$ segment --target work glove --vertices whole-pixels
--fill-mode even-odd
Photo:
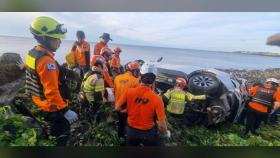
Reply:
[[[168,129],[165,135],[166,138],[170,138],[171,136],[171,131],[169,130]]]
[[[78,116],[74,111],[70,110],[68,110],[64,115],[64,116],[69,122],[71,124],[76,121],[78,120]]]

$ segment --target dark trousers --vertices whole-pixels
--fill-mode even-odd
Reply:
[[[127,119],[128,116],[126,112],[118,112],[119,123],[118,124],[118,137],[120,138],[124,138],[126,137],[126,133]]]
[[[188,121],[186,116],[184,115],[186,114],[174,114],[170,113],[171,114],[169,114],[171,118],[172,116],[172,119],[176,120],[176,126],[181,129],[186,128],[188,124]]]
[[[158,128],[153,128],[149,130],[140,130],[133,128],[129,126],[127,126],[127,134],[126,145],[131,146],[138,146],[142,145],[147,146],[162,146],[163,144],[163,139],[160,135],[157,129]]]
[[[56,145],[59,146],[65,146],[67,143],[68,139],[70,135],[70,124],[66,118],[64,117],[64,113],[60,111],[58,112],[54,112],[46,113],[45,115],[45,119],[46,121],[49,125],[49,132],[50,136],[55,136],[56,138]]]
[[[95,121],[93,120],[100,121],[98,120],[96,115],[99,109],[100,105],[101,104],[96,102],[92,102],[90,103],[86,98],[81,101],[81,108],[80,115],[81,119],[86,120],[90,122],[91,122]]]
[[[274,110],[270,115],[269,118],[269,122],[273,124],[277,124],[278,120],[278,116],[280,112],[279,108],[278,110]]]
[[[262,121],[266,122],[267,120],[267,118],[268,114],[266,113],[260,112],[250,107],[249,106],[247,111],[246,118],[246,123],[245,134],[248,134],[250,130],[252,134],[257,134],[256,130],[258,129]]]

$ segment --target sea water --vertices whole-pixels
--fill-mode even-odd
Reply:
[[[113,48],[117,46],[121,47],[123,51],[121,54],[121,63],[124,64],[130,61],[138,59],[142,59],[146,61],[155,60],[160,57],[164,57],[162,61],[159,65],[162,67],[171,69],[182,70],[189,67],[209,68],[234,69],[257,69],[276,68],[280,68],[280,57],[276,57],[259,55],[243,54],[239,53],[198,50],[182,49],[173,48],[155,47],[146,46],[128,45],[112,43],[109,43],[109,47],[113,49]],[[6,52],[15,52],[20,54],[23,60],[30,49],[36,45],[36,41],[31,38],[14,37],[4,36],[0,36],[0,55]],[[67,40],[63,40],[59,49],[55,53],[55,57],[59,63],[65,63],[65,56],[69,51],[74,41]],[[90,42],[91,50],[91,55],[93,55],[94,42]]]

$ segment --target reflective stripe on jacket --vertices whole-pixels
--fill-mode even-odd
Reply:
[[[39,97],[40,98],[45,99],[44,93],[43,91],[43,87],[40,81],[40,79],[37,73],[36,72],[36,64],[39,59],[43,56],[47,56],[47,53],[42,51],[36,51],[35,49],[31,49],[33,50],[30,50],[26,58],[26,87],[25,85],[26,94],[33,96]]]
[[[190,101],[195,100],[205,100],[206,98],[206,96],[204,95],[198,95],[196,96],[188,92],[186,92],[179,88],[175,88],[171,90],[168,90],[164,95],[165,97],[169,99],[169,104],[167,106],[167,111],[173,114],[183,114],[184,112],[185,106],[186,106],[185,102],[186,100]]]
[[[274,101],[273,97],[276,90],[276,88],[271,88],[259,87],[256,93],[252,98],[252,101],[259,103],[268,107],[269,108],[271,108],[274,103]]]
[[[26,86],[27,94],[31,95],[32,99],[39,108],[45,111],[50,112],[54,112],[65,108],[68,104],[66,100],[62,96],[63,86],[61,82],[60,75],[60,67],[53,57],[54,57],[54,54],[40,45],[38,45],[33,49],[29,52],[26,58]]]
[[[93,102],[95,101],[94,98],[94,94],[100,92],[102,92],[104,89],[104,80],[102,79],[102,75],[97,72],[91,72],[91,74],[85,75],[86,78],[84,79],[82,87],[83,87],[83,91],[85,92],[86,97],[89,102]]]

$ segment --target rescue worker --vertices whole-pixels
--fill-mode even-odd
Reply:
[[[125,99],[127,103],[128,124],[127,129],[127,146],[137,146],[141,145],[148,146],[158,146],[163,145],[163,141],[162,136],[167,136],[168,138],[172,135],[168,129],[167,131],[166,118],[164,108],[164,104],[160,96],[153,92],[155,87],[155,83],[156,75],[153,73],[146,73],[141,76],[141,81],[140,86],[134,88],[130,88],[127,90]],[[121,106],[116,109],[119,110],[123,109],[126,106]]]
[[[280,109],[276,109],[278,110],[272,110],[270,114],[269,115],[269,123],[271,123],[273,125],[277,125],[278,121],[278,116],[280,113]],[[280,83],[280,80],[278,80],[278,83]],[[280,84],[277,85],[280,86]]]
[[[112,38],[111,40],[110,35],[109,33],[103,33],[100,37],[100,41],[97,43],[96,44],[94,48],[94,55],[100,55],[102,48],[107,47],[108,47],[107,45],[110,39],[112,42]]]
[[[105,87],[108,87],[113,88],[113,82],[111,69],[109,63],[109,62],[111,58],[112,52],[110,48],[106,47],[102,49],[100,54],[104,59],[105,60],[104,65],[105,65],[104,70],[104,79],[106,84]]]
[[[82,71],[81,77],[82,76],[90,69],[90,45],[89,43],[85,41],[85,34],[84,32],[79,30],[76,34],[77,40],[73,45],[71,50],[74,52],[75,61],[77,65]]]
[[[41,16],[36,18],[32,23],[30,27],[31,32],[38,43],[38,45],[28,52],[26,59],[26,94],[30,95],[33,101],[38,107],[42,112],[43,116],[48,123],[50,127],[50,135],[56,137],[56,141],[58,146],[66,145],[70,132],[70,124],[78,119],[77,114],[73,111],[68,108],[68,102],[67,97],[65,91],[66,86],[63,83],[63,75],[64,73],[59,65],[54,58],[54,52],[59,48],[61,43],[61,39],[65,38],[66,29],[63,26],[63,24],[58,23],[55,19],[48,17]]]
[[[95,61],[93,61],[93,65],[90,71],[87,72],[84,77],[82,84],[82,89],[80,93],[79,98],[82,104],[82,108],[80,109],[84,110],[81,113],[87,120],[92,121],[92,119],[102,103],[105,102],[104,97],[104,86],[103,73],[102,75],[104,65],[103,60],[100,56],[99,58],[95,58]]]
[[[270,78],[266,80],[266,81],[263,85],[257,86],[252,87],[249,93],[250,98],[251,96],[251,100],[248,104],[248,108],[246,118],[246,126],[244,136],[246,136],[250,130],[252,134],[257,135],[258,135],[257,130],[259,126],[262,121],[267,121],[267,117],[269,112],[273,109],[278,109],[280,106],[280,90],[278,86],[278,80],[274,78]]]
[[[173,116],[181,120],[183,120],[183,116],[186,104],[186,101],[200,100],[204,100],[206,99],[206,95],[200,95],[196,96],[192,94],[189,92],[185,92],[183,89],[185,88],[187,84],[185,79],[180,77],[179,77],[177,78],[176,79],[176,86],[172,89],[168,90],[165,94],[164,92],[163,98],[164,104],[167,105],[167,111]]]
[[[112,59],[110,61],[110,66],[112,73],[113,78],[116,78],[114,77],[121,73],[121,68],[120,53],[122,52],[121,48],[117,47],[114,49],[114,54],[112,55]]]
[[[139,65],[135,62],[130,62],[128,65],[128,70],[126,73],[116,76],[115,80],[114,81],[115,101],[115,107],[116,109],[120,107],[121,106],[125,106],[126,102],[125,96],[126,98],[126,92],[128,88],[134,88],[138,86],[139,84]],[[118,112],[119,121],[118,130],[118,136],[125,139],[125,128],[127,120],[127,116],[126,109],[122,109],[124,110]]]

